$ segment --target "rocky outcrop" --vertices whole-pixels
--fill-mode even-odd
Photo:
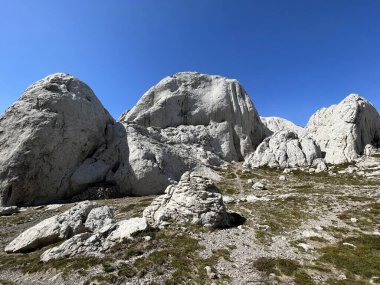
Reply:
[[[261,120],[263,124],[267,127],[268,131],[266,132],[266,136],[270,136],[274,133],[281,131],[291,131],[299,135],[301,135],[305,132],[304,128],[301,127],[295,124],[290,121],[283,118],[277,117],[260,117]]]
[[[129,159],[130,174],[128,182],[134,195],[142,195],[163,193],[166,187],[174,181],[178,181],[183,173],[187,171],[198,171],[210,177],[216,176],[213,170],[226,162],[242,160],[249,153],[260,143],[264,136],[264,127],[250,99],[242,87],[237,81],[218,76],[213,76],[191,72],[184,72],[165,78],[147,92],[143,96],[134,108],[123,115],[120,119],[127,129],[130,154]]]
[[[180,182],[176,185],[171,185],[166,189],[165,194],[158,197],[144,211],[143,215],[147,220],[148,224],[153,227],[162,227],[172,223],[184,224],[189,223],[209,227],[224,227],[229,225],[229,218],[221,195],[219,191],[213,184],[211,180],[207,178],[190,172],[187,172],[182,175]]]
[[[92,234],[88,232],[78,234],[65,241],[60,245],[47,250],[40,257],[41,261],[46,262],[50,260],[61,258],[65,258],[83,256],[89,256],[102,257],[105,251],[103,247],[103,240],[101,234]]]
[[[255,152],[248,157],[244,163],[244,167],[258,167],[267,166],[272,168],[277,167],[283,168],[294,167],[304,167],[311,166],[314,160],[321,157],[321,153],[314,140],[306,136],[300,137],[295,133],[291,131],[282,131],[274,133],[271,137],[266,138],[258,147]]]
[[[11,242],[5,249],[5,251],[10,253],[27,252],[68,238],[76,234],[82,233],[87,231],[85,225],[87,217],[91,211],[97,206],[94,202],[84,201],[63,213],[44,220],[41,222],[22,233]]]
[[[325,155],[325,159],[327,163],[337,164],[342,163],[349,162],[363,154],[366,144],[378,145],[380,142],[380,118],[378,113],[372,104],[360,96],[352,93],[337,105],[333,105],[327,108],[323,108],[317,111],[310,119],[307,125],[307,130],[313,137],[318,144]]]
[[[213,144],[216,148],[220,148],[217,152],[224,161],[237,161],[248,155],[261,141],[264,136],[264,128],[252,102],[243,88],[238,81],[219,76],[214,76],[190,72],[183,72],[165,78],[144,94],[135,107],[121,117],[121,122],[134,123],[146,127],[153,127],[164,129],[171,127],[175,128],[179,126],[204,126],[209,133],[216,135]]]
[[[225,163],[219,156],[214,153],[210,141],[213,140],[205,126],[190,126],[189,128],[182,126],[177,128],[155,129],[151,127],[147,128],[133,124],[126,125],[128,133],[128,143],[130,151],[129,160],[129,175],[128,182],[131,188],[130,192],[134,195],[139,195],[162,194],[168,185],[179,180],[182,174],[189,170],[201,172],[210,177],[215,176],[213,169]]]
[[[128,150],[125,138],[125,130],[120,124],[115,122],[99,101],[91,89],[83,82],[67,74],[59,73],[49,76],[35,83],[28,88],[17,102],[5,111],[4,115],[0,119],[0,205],[28,205],[46,203],[68,198],[78,194],[89,186],[101,182],[109,181],[121,186],[121,191],[126,192],[126,168],[120,167],[122,161],[127,161]]]

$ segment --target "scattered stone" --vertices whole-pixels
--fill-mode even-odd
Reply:
[[[371,156],[376,153],[377,149],[371,144],[367,144],[364,148],[363,154],[366,156]]]
[[[252,188],[255,190],[266,190],[266,188],[265,184],[264,184],[261,182],[257,182],[253,184]]]
[[[282,181],[287,181],[287,177],[285,175],[281,175],[280,177],[279,175],[279,180]]]
[[[345,242],[341,244],[347,246],[354,248],[356,248],[356,246],[355,245],[350,243]]]
[[[8,207],[0,207],[0,216],[7,216],[15,214],[19,212],[20,211],[19,207],[15,206],[10,206]]]
[[[236,199],[231,196],[223,195],[223,202],[226,204],[234,204],[236,201]]]
[[[300,243],[296,246],[300,247],[305,251],[313,250],[314,248],[314,246],[304,243]]]
[[[357,218],[352,218],[349,220],[353,223],[356,223],[357,222]]]

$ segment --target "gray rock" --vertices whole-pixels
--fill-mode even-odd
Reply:
[[[258,147],[255,152],[248,157],[244,162],[244,166],[253,168],[267,166],[272,168],[277,167],[283,168],[296,167],[306,167],[312,165],[314,160],[321,157],[321,153],[314,140],[307,136],[299,137],[296,133],[289,131],[280,131],[265,139]]]
[[[284,175],[280,175],[282,176],[279,176],[279,180],[282,181],[286,181],[287,179],[288,178]]]
[[[117,138],[126,134],[125,130],[116,123],[102,105],[91,89],[84,83],[68,74],[58,73],[49,76],[35,83],[28,88],[17,102],[7,109],[0,119],[0,205],[29,205],[53,202],[62,199],[68,198],[80,193],[90,184],[104,181],[109,172],[114,174],[120,185],[124,185],[126,176],[115,173],[117,166],[120,162],[120,155],[126,162],[128,153],[126,146],[115,155],[115,147],[123,142]]]
[[[256,190],[265,190],[266,188],[265,184],[264,184],[261,182],[257,182],[253,184],[252,188]]]
[[[92,232],[96,232],[100,231],[104,226],[108,227],[113,224],[114,224],[114,218],[113,220],[114,215],[112,210],[110,207],[106,206],[101,206],[103,207],[98,207],[91,210],[88,215],[85,224],[86,229],[87,229]]]
[[[44,220],[36,225],[23,232],[10,243],[6,246],[5,251],[9,253],[24,252],[30,251],[68,238],[76,234],[86,232],[85,223],[86,219],[91,210],[96,207],[95,203],[87,201],[83,202],[79,203],[65,212]]]
[[[187,172],[182,175],[180,182],[176,185],[171,185],[166,189],[165,194],[158,197],[144,211],[143,215],[147,220],[148,224],[154,227],[160,227],[165,226],[173,222],[181,224],[189,223],[209,227],[220,227],[227,226],[229,222],[228,215],[221,195],[219,191],[213,184],[211,180],[207,178],[190,172]]]
[[[209,143],[208,140],[203,140],[204,136],[209,137],[205,132],[205,126],[181,126],[177,128],[157,129],[143,127],[138,125],[133,124],[131,125],[126,125],[128,132],[129,160],[129,175],[128,182],[131,194],[140,196],[163,193],[167,186],[180,179],[183,173],[190,170],[194,171],[198,171],[210,177],[218,175],[212,170],[216,167],[222,165],[226,162],[208,148]],[[189,138],[187,135],[193,132],[194,138]]]
[[[364,148],[363,154],[366,156],[370,156],[376,153],[377,149],[372,145],[371,144],[367,144]]]
[[[310,119],[307,125],[307,130],[313,137],[320,147],[321,151],[325,154],[325,162],[335,164],[349,162],[359,157],[364,151],[366,144],[378,145],[380,141],[380,118],[378,113],[372,104],[356,94],[351,94],[337,105],[333,105],[327,108],[323,108],[317,111]]]
[[[15,206],[11,206],[7,207],[0,207],[0,216],[7,216],[15,214],[19,212],[19,207]]]
[[[214,76],[190,72],[183,72],[165,78],[144,94],[135,107],[121,117],[120,122],[133,122],[145,127],[153,127],[164,129],[171,127],[175,128],[182,125],[189,126],[209,126],[213,123],[216,130],[214,143],[218,146],[223,146],[218,152],[225,161],[241,160],[251,152],[260,143],[264,136],[264,127],[253,104],[245,91],[238,81],[219,76]]]
[[[260,117],[262,123],[266,126],[269,131],[268,133],[267,131],[267,136],[269,136],[273,134],[274,133],[281,131],[291,131],[297,133],[298,135],[302,135],[305,131],[305,129],[295,124],[290,121],[283,118],[277,117]]]
[[[123,220],[117,223],[116,225],[116,229],[110,233],[110,234],[107,238],[106,242],[111,244],[114,243],[118,243],[133,239],[133,234],[145,230],[149,227],[145,218],[134,217],[136,218],[131,218],[127,220]]]
[[[78,234],[65,241],[60,245],[47,250],[40,257],[41,261],[46,262],[53,259],[74,257],[81,256],[91,256],[100,257],[104,256],[103,240],[100,234],[92,234],[87,232],[85,233]]]

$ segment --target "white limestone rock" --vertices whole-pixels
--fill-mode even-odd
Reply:
[[[102,238],[100,234],[93,234],[86,232],[84,233],[78,234],[65,241],[60,245],[47,250],[40,257],[41,261],[46,262],[50,260],[61,258],[65,258],[81,256],[87,256],[100,257],[104,256],[104,251]]]
[[[306,136],[299,137],[296,133],[289,131],[280,131],[265,139],[258,147],[255,152],[250,155],[244,162],[244,166],[254,168],[266,166],[273,168],[278,167],[283,168],[304,167],[311,166],[314,160],[321,157],[320,151],[314,140]]]
[[[281,131],[291,131],[297,133],[298,135],[302,135],[305,131],[305,129],[284,118],[277,117],[271,116],[273,117],[263,117],[261,116],[260,118],[263,124],[267,127],[269,131],[267,134],[267,136],[273,135],[271,134]]]
[[[376,153],[377,149],[372,145],[371,144],[367,144],[364,148],[363,154],[366,156],[371,156]]]
[[[165,194],[158,197],[144,210],[143,215],[147,220],[148,224],[153,227],[163,227],[173,222],[181,224],[190,223],[207,227],[223,227],[229,225],[229,218],[221,195],[219,191],[213,184],[211,180],[207,178],[190,172],[187,172],[182,175],[181,179],[177,185],[171,185],[167,187]]]
[[[260,182],[257,182],[253,184],[252,188],[255,190],[266,190],[266,187],[264,183]]]
[[[162,129],[175,128],[182,125],[189,126],[204,126],[210,134],[214,128],[214,140],[211,144],[222,147],[217,153],[226,161],[241,160],[255,149],[264,137],[264,127],[252,102],[243,88],[238,81],[219,76],[208,75],[192,72],[181,72],[165,78],[145,93],[136,106],[120,118],[121,122],[135,123],[145,127],[154,127]],[[215,125],[210,128],[211,124]]]
[[[133,239],[133,234],[137,233],[138,232],[146,230],[149,227],[145,218],[135,217],[136,218],[132,218],[125,220],[120,221],[116,225],[116,229],[110,233],[110,234],[107,238],[106,242],[109,243],[119,243],[129,239]]]
[[[68,198],[81,192],[90,184],[104,181],[105,177],[118,165],[119,156],[114,154],[116,142],[116,136],[118,125],[104,108],[93,92],[86,84],[70,75],[61,73],[57,73],[46,77],[28,87],[18,101],[8,108],[0,119],[0,205],[4,206],[13,205],[33,205],[52,202]],[[120,180],[120,185],[125,185],[124,175]],[[119,153],[127,154],[128,150]]]
[[[128,133],[129,159],[129,172],[128,183],[131,193],[138,196],[156,194],[160,194],[164,192],[167,186],[179,180],[184,172],[191,170],[200,172],[209,177],[216,177],[217,175],[213,169],[226,163],[220,157],[210,150],[209,136],[204,126],[181,126],[177,128],[157,129],[151,128],[147,128],[134,124],[126,125]],[[204,135],[200,134],[204,131]]]
[[[91,210],[96,207],[96,203],[87,201],[79,203],[65,212],[49,218],[42,221],[36,225],[28,229],[22,233],[6,246],[5,251],[9,253],[26,252],[69,238],[76,234],[86,232],[85,223],[86,219]]]
[[[327,108],[323,108],[317,111],[310,119],[306,127],[309,134],[311,134],[320,147],[321,151],[325,154],[325,162],[333,164],[338,164],[352,161],[362,155],[367,144],[378,145],[380,141],[380,118],[378,113],[372,104],[363,98],[356,94],[351,94],[337,105],[333,105]]]
[[[105,227],[109,227],[110,225],[114,224],[114,215],[112,209],[108,206],[101,206],[103,207],[98,207],[91,210],[88,215],[85,224],[86,229],[90,231],[91,232],[97,232],[101,230],[101,229]]]

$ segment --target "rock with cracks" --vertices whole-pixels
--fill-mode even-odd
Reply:
[[[26,252],[34,250],[59,241],[67,239],[76,234],[86,232],[87,230],[85,225],[88,214],[97,206],[94,202],[85,201],[78,204],[65,212],[44,220],[32,227],[22,233],[6,246],[5,251],[9,253]]]
[[[126,177],[123,167],[118,167],[121,159],[127,160],[128,150],[125,144],[121,147],[122,142],[121,138],[125,135],[125,128],[120,128],[120,124],[115,122],[92,91],[86,84],[70,75],[61,73],[57,73],[46,77],[30,86],[15,104],[8,108],[0,119],[0,206],[17,205],[29,205],[47,203],[71,197],[80,193],[89,185],[110,180],[124,186]],[[123,151],[116,151],[120,146]]]
[[[238,81],[219,76],[214,76],[190,72],[182,72],[164,79],[145,93],[134,108],[123,115],[119,120],[126,126],[128,134],[130,177],[131,192],[135,195],[142,195],[163,193],[166,187],[173,181],[178,181],[184,172],[198,170],[211,178],[216,175],[212,170],[226,162],[241,160],[255,149],[264,137],[264,127],[252,102]]]
[[[333,105],[327,108],[323,108],[317,111],[310,119],[307,125],[307,130],[319,145],[322,151],[325,155],[325,162],[335,164],[349,162],[363,154],[366,145],[370,144],[376,146],[380,144],[380,118],[378,113],[372,104],[363,98],[356,94],[351,94],[337,105]]]
[[[280,131],[265,139],[258,147],[254,153],[247,158],[244,164],[245,167],[250,167],[254,168],[266,166],[271,168],[278,167],[282,168],[295,167],[304,167],[311,166],[316,158],[321,158],[321,153],[314,140],[306,136],[300,137],[295,133],[290,131]]]
[[[224,227],[229,225],[229,218],[220,192],[213,184],[211,180],[207,178],[194,173],[187,172],[182,175],[180,182],[176,185],[171,185],[166,189],[165,194],[155,199],[144,211],[143,215],[147,220],[148,224],[153,227],[162,227],[172,223],[184,224],[189,223],[207,227]]]

